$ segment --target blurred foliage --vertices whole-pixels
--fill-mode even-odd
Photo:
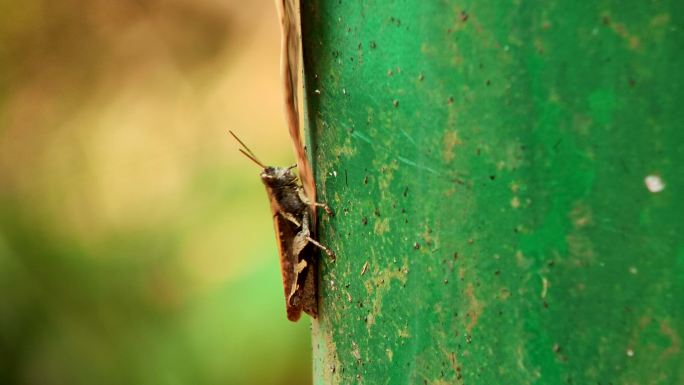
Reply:
[[[31,0],[19,3],[0,0],[0,384],[296,384],[310,383],[310,353],[307,320],[294,325],[286,321],[269,207],[254,165],[241,157],[226,130],[233,129],[266,161],[285,165],[292,162],[281,106],[278,78],[278,30],[273,1],[204,0],[64,1]]]

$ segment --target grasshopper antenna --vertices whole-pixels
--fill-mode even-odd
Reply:
[[[263,168],[268,168],[265,166],[260,162],[252,156],[242,149],[239,149],[240,152],[251,160],[258,165]]]
[[[244,144],[244,142],[237,137],[235,133],[233,133],[231,129],[229,132],[233,137],[243,148],[239,149],[240,152],[255,163],[261,167],[265,169],[266,167],[263,163],[259,161],[255,154]]]

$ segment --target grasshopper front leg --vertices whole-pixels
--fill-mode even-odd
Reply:
[[[327,215],[332,216],[334,216],[334,213],[326,203],[316,202],[311,202],[304,192],[302,188],[298,189],[298,194],[303,203],[310,206],[312,205],[318,207],[320,207],[324,209]]]

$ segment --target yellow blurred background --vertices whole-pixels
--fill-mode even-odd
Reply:
[[[232,128],[266,163],[287,164],[294,162],[283,118],[279,78],[279,33],[273,0],[61,0],[0,1],[0,384],[305,384],[311,382],[309,319],[293,324],[286,320],[276,249],[268,203],[255,166],[241,155],[227,130]]]

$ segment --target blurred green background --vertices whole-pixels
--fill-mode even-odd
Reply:
[[[227,130],[235,130],[266,163],[289,164],[293,161],[284,121],[279,84],[279,33],[273,1],[205,0],[31,0],[20,2],[0,0],[0,384],[305,384],[311,382],[309,320],[291,324],[286,319],[269,207],[255,166],[240,155]]]

